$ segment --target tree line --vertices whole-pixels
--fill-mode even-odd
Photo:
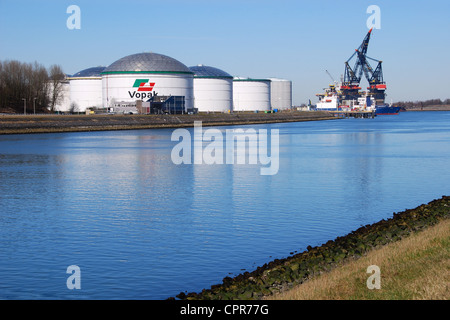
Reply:
[[[42,65],[36,62],[32,63],[25,63],[14,60],[9,60],[5,61],[0,61],[0,112],[17,113],[24,113],[24,106],[26,106],[26,112],[31,114],[34,110],[38,113],[54,111],[55,107],[62,100],[62,89],[66,76],[59,65],[52,65],[47,69]]]
[[[428,99],[430,100],[422,101],[400,101],[393,104],[396,106],[400,106],[406,108],[420,108],[425,107],[423,108],[434,106],[450,105],[450,99],[440,100],[442,99]]]

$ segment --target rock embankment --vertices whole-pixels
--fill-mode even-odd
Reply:
[[[225,300],[241,300],[260,299],[285,290],[301,283],[317,274],[330,270],[347,260],[360,257],[370,250],[402,239],[412,233],[437,223],[450,217],[450,196],[443,196],[442,198],[420,206],[414,209],[410,209],[399,213],[394,213],[392,218],[362,227],[345,236],[339,237],[320,246],[307,248],[307,251],[282,259],[275,260],[262,266],[251,272],[246,272],[233,278],[225,277],[222,284],[215,285],[198,293],[181,293],[176,297],[183,300],[204,300],[208,299]]]
[[[203,114],[165,115],[38,115],[34,116],[20,115],[0,115],[0,134],[46,133],[55,132],[90,131],[122,130],[139,129],[164,128],[189,127],[193,126],[195,121],[202,121],[202,126],[237,125],[257,124],[283,122],[294,122],[336,119],[327,112],[306,112],[296,111],[294,112],[266,113]]]

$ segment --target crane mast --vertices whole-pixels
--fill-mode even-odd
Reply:
[[[360,45],[345,63],[344,79],[340,88],[343,102],[354,100],[361,96],[360,85],[363,73],[369,84],[368,93],[373,96],[377,104],[384,104],[385,97],[386,83],[384,82],[382,70],[382,61],[371,58],[367,56],[367,52],[372,30],[371,28]],[[368,60],[377,61],[377,65],[375,69],[372,68]],[[356,58],[353,68],[350,66],[350,62],[355,56]]]

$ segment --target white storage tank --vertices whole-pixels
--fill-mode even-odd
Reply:
[[[271,111],[271,91],[270,93],[271,81],[268,79],[258,79],[235,77],[233,80],[233,111]]]
[[[155,100],[155,93],[158,97],[158,102],[153,105],[160,104],[159,108],[166,110],[164,104],[171,104],[170,110],[177,110],[181,112],[185,112],[189,109],[193,109],[194,105],[193,86],[193,73],[187,66],[173,58],[160,54],[150,52],[129,55],[118,60],[106,68],[102,73],[103,105],[109,108],[113,108],[119,104],[128,103],[134,104],[139,100],[146,102]]]
[[[292,108],[292,83],[290,80],[274,78],[270,78],[271,82],[271,105],[273,110],[288,110]]]
[[[73,75],[69,78],[70,84],[70,109],[74,112],[84,112],[88,108],[101,108],[103,104],[102,99],[102,80],[101,73],[106,67],[93,67],[81,71]]]
[[[60,96],[55,106],[54,107],[54,111],[61,112],[69,112],[70,110],[70,84],[69,80],[68,80],[70,76],[66,75],[66,77],[62,83],[61,89]],[[49,97],[51,97],[53,93],[53,87],[52,83],[49,83]]]
[[[224,71],[214,67],[202,65],[197,65],[189,68],[194,74],[194,105],[198,110],[200,112],[227,112],[231,111],[233,102],[233,77]]]

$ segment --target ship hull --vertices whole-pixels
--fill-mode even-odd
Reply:
[[[336,111],[339,109],[337,108],[317,108],[316,106],[315,110],[318,111]]]
[[[382,105],[380,106],[376,106],[375,113],[377,115],[398,115],[400,110],[400,107],[395,107],[387,105]]]

